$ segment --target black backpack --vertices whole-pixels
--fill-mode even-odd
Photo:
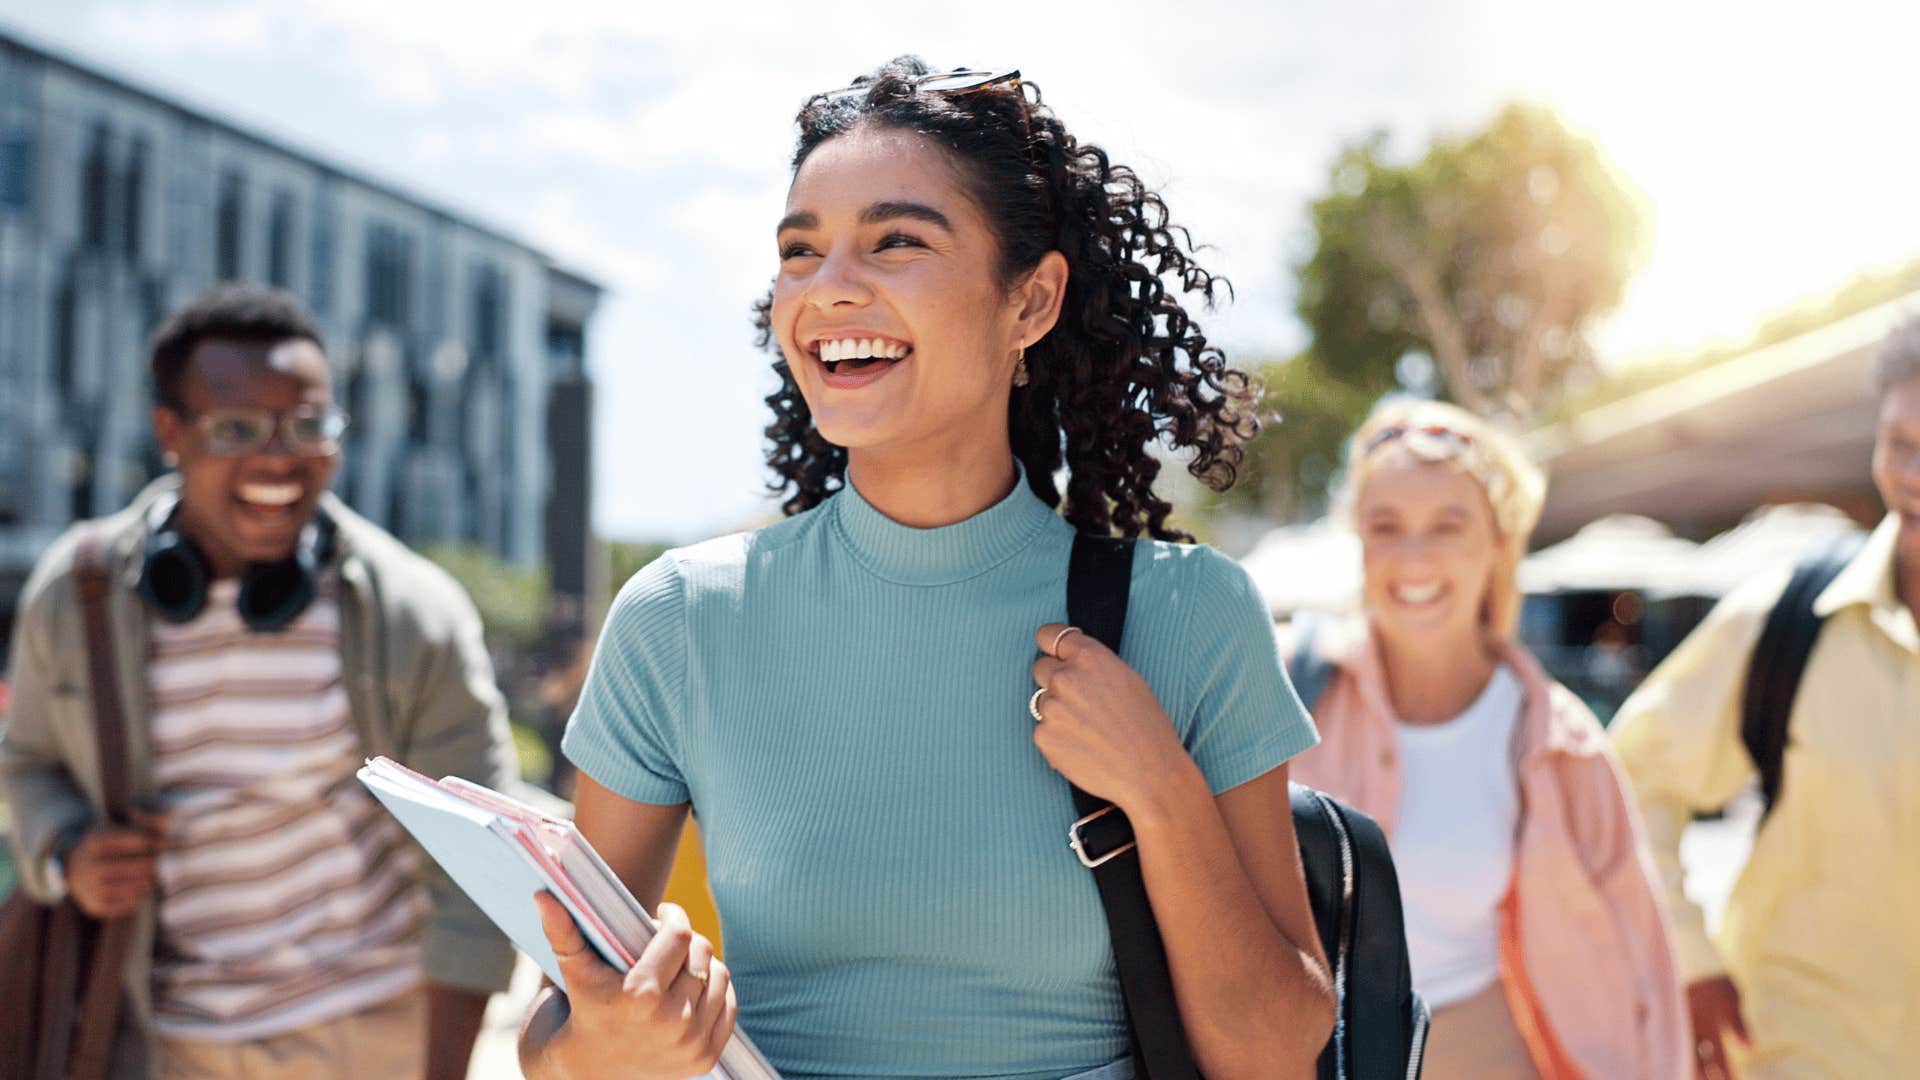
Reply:
[[[1412,989],[1397,879],[1383,833],[1371,819],[1323,793],[1297,784],[1291,786],[1292,815],[1316,927],[1330,964],[1337,1005],[1335,1028],[1317,1066],[1320,1080],[1418,1080],[1429,1017],[1426,1005]],[[1093,870],[1107,917],[1131,1029],[1137,1080],[1198,1080],[1178,1012],[1164,947],[1153,918],[1125,814],[1075,787],[1074,795],[1081,820],[1070,833],[1073,848]],[[1134,546],[1131,541],[1082,535],[1075,540],[1068,580],[1068,621],[1118,653],[1128,600]]]
[[[1763,801],[1763,820],[1780,798],[1790,716],[1805,668],[1825,622],[1813,609],[1816,600],[1859,552],[1865,541],[1865,534],[1850,534],[1797,565],[1784,591],[1769,613],[1749,661],[1743,689],[1741,716],[1741,739],[1758,773]]]

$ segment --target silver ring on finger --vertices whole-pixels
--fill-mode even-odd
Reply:
[[[1059,652],[1060,643],[1069,635],[1082,632],[1078,627],[1069,625],[1058,631],[1047,650],[1048,655],[1056,659],[1061,659]]]
[[[677,987],[683,979],[694,984],[686,990],[686,998],[696,1005],[704,998],[708,980],[696,975],[689,969],[683,967],[675,976],[674,983]]]
[[[1040,687],[1030,696],[1028,707],[1029,712],[1036,725],[1045,719],[1040,710],[1040,704],[1042,697],[1047,691],[1047,687]]]

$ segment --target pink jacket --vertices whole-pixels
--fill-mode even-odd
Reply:
[[[1649,852],[1606,735],[1581,701],[1549,677],[1527,650],[1510,644],[1502,657],[1523,683],[1525,706],[1513,740],[1521,810],[1513,880],[1501,910],[1501,974],[1513,1014],[1543,1077],[1649,1078],[1687,1080],[1693,1076],[1687,1018]],[[1324,790],[1374,817],[1392,839],[1400,794],[1399,737],[1377,649],[1357,623],[1350,623],[1324,647],[1340,668],[1312,710],[1323,741],[1293,761],[1292,779]]]

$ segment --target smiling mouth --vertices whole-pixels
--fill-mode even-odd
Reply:
[[[1392,586],[1389,591],[1391,596],[1395,601],[1410,606],[1423,607],[1431,605],[1440,600],[1446,591],[1444,586],[1439,583],[1419,586],[1403,585]]]
[[[912,347],[900,342],[875,338],[824,339],[815,343],[812,353],[829,374],[854,374],[897,363],[912,355]]]
[[[306,495],[304,485],[292,482],[270,483],[241,483],[236,490],[236,500],[243,509],[258,517],[270,519],[279,519],[290,515],[293,507]]]

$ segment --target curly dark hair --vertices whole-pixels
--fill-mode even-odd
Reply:
[[[150,367],[156,402],[180,415],[187,411],[183,389],[188,363],[199,343],[212,339],[269,345],[291,339],[305,339],[325,352],[325,343],[315,318],[297,298],[284,290],[238,282],[218,284],[183,307],[169,314],[154,332],[149,343]]]
[[[850,84],[851,91],[816,95],[798,113],[800,136],[792,164],[795,173],[820,144],[865,124],[912,131],[944,148],[996,236],[998,281],[1011,288],[1050,251],[1061,251],[1070,271],[1058,325],[1025,353],[1030,382],[1010,389],[1009,435],[1032,491],[1051,506],[1062,506],[1054,474],[1067,466],[1064,517],[1085,533],[1191,540],[1166,522],[1173,507],[1151,489],[1162,464],[1148,449],[1157,438],[1175,450],[1193,450],[1189,472],[1217,492],[1234,483],[1244,442],[1255,434],[1257,389],[1248,375],[1229,366],[1165,283],[1169,280],[1213,306],[1216,290],[1232,287],[1197,264],[1190,233],[1171,223],[1163,198],[1097,146],[1076,141],[1030,83],[1007,82],[957,93],[918,89],[931,69],[916,56],[902,56]],[[846,452],[819,434],[784,357],[774,363],[782,385],[765,399],[774,412],[766,460],[776,475],[769,483],[790,516],[817,505],[845,483]],[[770,292],[754,306],[758,343],[774,350]]]

